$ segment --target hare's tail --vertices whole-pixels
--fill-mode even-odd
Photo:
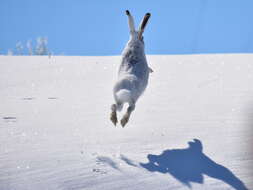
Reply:
[[[129,90],[125,89],[123,89],[119,90],[116,94],[116,98],[119,102],[123,103],[128,102],[129,104],[132,100],[131,93]]]

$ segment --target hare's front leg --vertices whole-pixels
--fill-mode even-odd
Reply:
[[[126,113],[121,120],[121,124],[123,128],[129,120],[130,116],[132,112],[135,108],[135,104],[133,104],[129,106]]]

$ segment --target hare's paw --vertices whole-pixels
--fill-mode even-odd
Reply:
[[[121,120],[121,124],[123,128],[127,123],[129,120],[129,116],[131,115],[127,114],[126,115],[125,114]]]
[[[117,122],[118,122],[117,117],[116,111],[113,111],[111,114],[110,119],[115,126],[116,126]]]

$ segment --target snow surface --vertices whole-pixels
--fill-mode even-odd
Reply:
[[[0,56],[0,190],[7,190],[98,190],[112,190],[125,189],[138,190],[199,189],[203,190],[248,189],[253,189],[253,155],[251,150],[253,143],[252,131],[253,123],[253,54],[208,55],[148,56],[149,65],[154,71],[150,77],[148,88],[138,102],[135,110],[125,128],[114,127],[109,119],[110,107],[113,102],[112,90],[120,60],[120,56],[104,57],[69,57],[4,56]]]

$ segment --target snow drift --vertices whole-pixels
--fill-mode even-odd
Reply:
[[[119,189],[143,190],[152,189],[203,189],[207,190],[236,189],[253,189],[252,170],[253,157],[252,153],[253,101],[253,54],[228,54],[226,55],[209,55],[151,56],[147,57],[149,64],[154,71],[150,76],[149,85],[132,116],[131,120],[125,128],[116,127],[109,121],[110,106],[113,102],[112,88],[116,78],[120,57],[72,57],[0,56],[0,189],[7,190],[27,190],[41,189],[58,190],[81,189],[89,190],[102,189],[106,190]]]

